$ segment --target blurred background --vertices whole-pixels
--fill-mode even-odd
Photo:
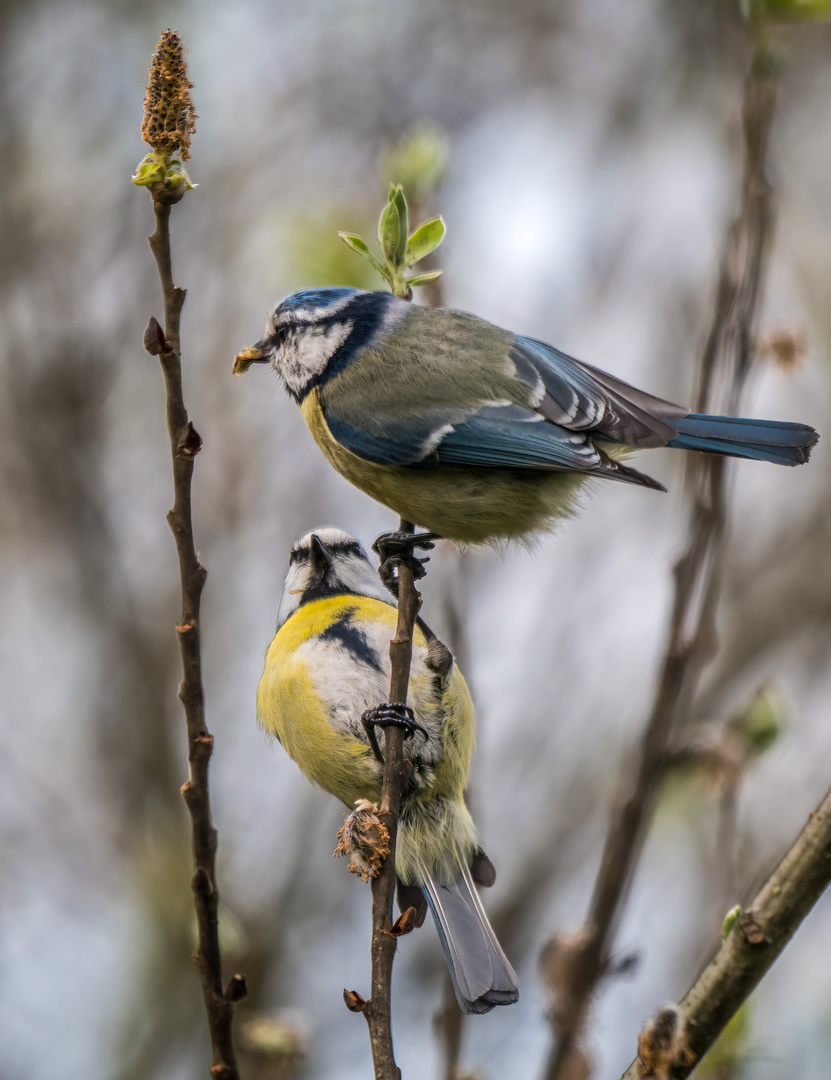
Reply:
[[[233,353],[259,339],[271,304],[297,287],[333,283],[381,287],[336,237],[338,228],[372,235],[387,183],[416,159],[425,189],[407,192],[449,226],[440,254],[446,302],[557,346],[661,396],[687,403],[709,321],[721,243],[738,198],[741,84],[749,55],[737,6],[730,0],[355,1],[129,3],[124,0],[7,1],[0,6],[3,181],[0,436],[2,751],[0,755],[0,1037],[3,1080],[206,1076],[210,1053],[192,952],[189,823],[178,791],[187,771],[174,624],[180,612],[175,549],[164,518],[172,498],[161,372],[140,344],[149,315],[162,316],[156,272],[145,238],[154,226],[150,198],[129,181],[141,156],[141,105],[150,57],[161,29],[178,28],[188,48],[198,121],[189,173],[200,186],[172,211],[175,278],[189,293],[182,320],[187,407],[206,444],[195,465],[196,541],[209,575],[202,606],[207,716],[216,741],[212,778],[227,973],[245,971],[251,992],[238,1011],[246,1077],[356,1078],[371,1075],[366,1026],[342,1006],[342,987],[368,991],[370,891],[330,858],[343,808],[312,788],[255,725],[254,698],[292,540],[312,527],[334,523],[368,543],[395,519],[330,470],[274,376],[256,368],[241,380],[230,375]],[[831,27],[812,24],[782,28],[783,92],[770,156],[780,212],[759,331],[797,339],[801,363],[760,362],[743,411],[810,423],[826,434],[807,468],[737,464],[720,651],[707,673],[698,716],[702,738],[721,739],[724,726],[764,687],[776,735],[726,792],[724,770],[677,769],[668,777],[617,942],[637,963],[601,988],[587,1042],[601,1077],[616,1077],[632,1058],[641,1024],[659,1002],[681,997],[715,942],[727,906],[749,897],[826,790],[831,758],[831,511],[829,347],[831,343]],[[478,702],[479,736],[470,793],[484,844],[500,874],[485,903],[522,980],[521,1002],[465,1024],[461,1057],[466,1077],[540,1077],[550,1037],[536,959],[551,934],[579,925],[588,902],[615,784],[650,703],[668,617],[672,564],[686,532],[679,454],[668,450],[639,457],[670,493],[599,484],[580,516],[530,552],[436,552],[425,587],[425,617],[456,646]],[[831,1052],[831,902],[825,897],[752,999],[723,1077],[826,1079]],[[447,1059],[433,1022],[445,996],[444,965],[432,926],[401,940],[394,978],[394,1028],[404,1077],[444,1077]]]

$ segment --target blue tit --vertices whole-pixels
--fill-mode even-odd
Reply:
[[[442,537],[468,543],[518,538],[544,530],[575,511],[577,492],[588,478],[604,478],[664,490],[660,484],[619,460],[635,449],[668,446],[792,465],[804,463],[819,436],[809,425],[698,414],[639,390],[542,342],[511,333],[465,312],[415,306],[386,293],[320,287],[296,292],[279,303],[270,315],[263,341],[239,354],[234,370],[243,371],[249,362],[270,362],[298,405],[317,444],[334,467],[353,484],[406,519]]]
[[[256,702],[261,727],[275,737],[308,778],[352,809],[359,799],[380,803],[383,767],[375,726],[401,722],[410,740],[404,745],[414,768],[403,796],[395,856],[399,906],[416,908],[416,925],[423,923],[428,905],[433,914],[460,1008],[466,1013],[483,1013],[518,999],[517,979],[487,920],[474,884],[492,884],[493,866],[478,846],[476,829],[464,799],[473,745],[473,705],[465,682],[446,646],[419,619],[414,635],[409,693],[410,715],[386,703],[390,682],[389,642],[396,629],[397,609],[357,540],[338,529],[324,528],[303,537],[293,546],[278,615],[278,629],[267,653]]]

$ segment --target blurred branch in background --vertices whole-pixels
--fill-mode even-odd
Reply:
[[[589,1075],[591,1067],[581,1040],[594,990],[610,969],[612,939],[643,844],[672,734],[688,723],[700,674],[717,649],[715,618],[722,586],[728,501],[726,458],[690,455],[687,467],[687,496],[690,516],[685,552],[674,567],[675,590],[664,658],[651,713],[641,740],[637,766],[626,795],[613,812],[586,922],[578,933],[561,936],[550,945],[544,972],[556,1001],[551,1020],[556,1040],[544,1075],[549,1080]],[[728,231],[721,261],[712,326],[703,352],[695,394],[695,411],[736,414],[753,358],[751,342],[774,220],[772,194],[766,175],[766,156],[777,96],[777,64],[762,21],[753,20],[750,31],[754,50],[745,84],[743,111],[744,157],[740,212]]]
[[[667,1063],[673,1080],[681,1080],[691,1072],[784,949],[802,922],[831,881],[831,794],[830,790],[818,809],[811,814],[800,835],[746,911],[737,910],[725,927],[724,940],[718,951],[680,1003],[679,1030],[679,1056]],[[635,1080],[650,1075],[641,1062],[632,1062],[622,1080]]]
[[[245,995],[245,978],[236,974],[223,989],[218,927],[218,893],[215,868],[217,833],[212,824],[208,772],[214,741],[205,724],[200,635],[200,599],[207,573],[196,555],[191,514],[191,485],[195,455],[201,450],[201,439],[187,415],[183,397],[180,339],[180,316],[186,293],[173,282],[169,229],[170,210],[192,186],[180,161],[171,156],[178,150],[186,161],[195,122],[183,46],[176,31],[164,31],[152,59],[141,137],[153,148],[140,165],[133,182],[150,189],[157,226],[149,241],[159,271],[164,307],[164,328],[152,317],[145,332],[145,346],[150,355],[159,355],[167,392],[167,420],[174,476],[174,505],[167,518],[176,542],[182,589],[182,615],[176,626],[184,675],[178,691],[187,721],[190,775],[181,790],[192,819],[194,872],[191,883],[197,917],[198,943],[194,958],[201,981],[213,1051],[211,1075],[219,1080],[238,1080],[232,1033],[233,1004]]]

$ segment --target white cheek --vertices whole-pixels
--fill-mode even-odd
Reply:
[[[283,345],[275,358],[275,366],[287,385],[294,393],[299,394],[311,379],[323,372],[332,356],[351,334],[353,323],[347,322],[326,328],[312,327],[305,329]]]
[[[283,625],[299,606],[303,591],[308,583],[309,573],[308,563],[301,563],[290,566],[286,578],[278,609],[277,622],[277,628]]]

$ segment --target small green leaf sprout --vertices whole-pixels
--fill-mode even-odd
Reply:
[[[351,249],[369,261],[376,271],[386,280],[394,294],[405,299],[411,299],[413,287],[425,285],[439,277],[442,271],[436,270],[410,276],[405,276],[412,266],[434,251],[442,241],[446,231],[444,221],[438,217],[422,223],[410,235],[408,208],[403,189],[400,184],[390,186],[388,201],[381,214],[378,225],[378,236],[383,262],[374,255],[363,238],[358,234],[343,232],[337,233]]]

